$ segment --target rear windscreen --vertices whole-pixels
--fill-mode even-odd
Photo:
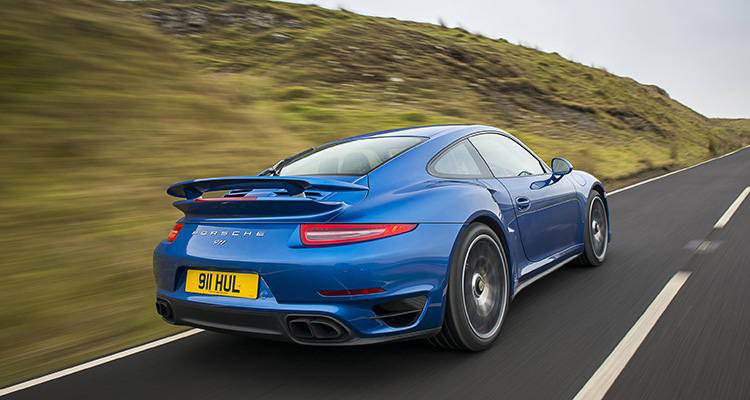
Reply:
[[[325,146],[303,155],[284,164],[278,172],[280,176],[322,175],[365,175],[382,164],[426,139],[418,137],[377,137],[360,139]]]

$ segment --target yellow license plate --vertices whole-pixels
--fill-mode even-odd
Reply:
[[[249,298],[255,299],[257,296],[259,275],[246,273],[232,273],[211,271],[193,270],[187,270],[186,292],[204,294]]]

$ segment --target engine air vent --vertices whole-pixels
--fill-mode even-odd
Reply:
[[[223,197],[244,197],[254,189],[239,189],[237,190],[232,190],[225,194]]]

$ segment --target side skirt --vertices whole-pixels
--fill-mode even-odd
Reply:
[[[553,272],[580,256],[580,254],[576,254],[571,256],[559,263],[545,271],[537,275],[532,277],[525,281],[517,284],[514,291],[513,296],[514,297],[523,289],[529,285]]]

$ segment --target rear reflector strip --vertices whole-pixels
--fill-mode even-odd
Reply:
[[[369,294],[382,293],[386,291],[381,288],[371,288],[369,289],[342,290],[328,291],[318,291],[318,293],[324,296],[342,296],[363,295]]]
[[[302,243],[306,245],[330,245],[343,244],[367,241],[401,234],[414,230],[418,224],[303,224],[300,231]]]

